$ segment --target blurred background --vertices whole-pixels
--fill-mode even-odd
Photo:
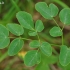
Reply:
[[[61,43],[61,39],[60,37],[54,38],[49,35],[49,32],[50,28],[51,28],[55,25],[57,25],[53,22],[55,21],[44,19],[35,9],[35,4],[38,2],[45,2],[49,5],[50,3],[54,3],[59,9],[59,11],[63,9],[64,8],[69,8],[70,6],[70,0],[0,0],[0,24],[7,25],[5,24],[11,23],[15,23],[19,24],[16,18],[16,13],[20,11],[25,11],[31,14],[33,18],[34,22],[38,19],[41,19],[42,20],[45,27],[46,28],[42,31],[44,32],[39,33],[40,39],[51,43],[52,44],[56,44],[60,45]],[[70,68],[68,65],[67,69],[66,69],[63,67],[58,63],[55,63],[58,61],[58,57],[57,55],[59,54],[60,50],[61,49],[57,46],[53,46],[54,50],[53,48],[53,54],[55,55],[51,56],[51,59],[45,56],[43,56],[43,58],[46,62],[44,62],[44,66],[42,64],[41,64],[35,69],[35,68],[37,65],[33,67],[28,67],[24,65],[24,61],[23,60],[24,56],[28,50],[31,50],[31,48],[29,48],[29,42],[31,41],[25,41],[25,44],[23,48],[17,55],[12,57],[8,56],[7,52],[8,48],[8,47],[4,49],[1,49],[0,52],[0,70],[64,70],[64,69],[66,70],[70,70]],[[70,46],[70,26],[65,26],[64,31],[63,29],[64,35],[64,43],[68,46]],[[25,33],[24,33],[23,37],[31,39],[38,39],[35,37],[31,37],[27,34],[28,30],[25,29]],[[55,18],[55,19],[60,26],[61,27],[63,26],[63,22],[62,24],[59,19],[59,15],[58,14]],[[45,64],[47,63],[46,69],[44,69]],[[11,34],[10,32],[10,36],[14,36]],[[38,69],[38,67],[40,67],[42,68],[40,69]],[[50,59],[50,63],[48,62]],[[12,38],[11,41],[13,40]],[[44,67],[42,67],[40,66],[42,66]]]

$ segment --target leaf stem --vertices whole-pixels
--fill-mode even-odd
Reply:
[[[30,39],[19,37],[8,37],[11,38],[18,38],[26,40],[32,40]]]
[[[32,40],[30,39],[24,38],[20,38],[26,40]]]
[[[39,42],[41,42],[40,39],[39,34],[38,36],[38,32],[37,35]]]
[[[52,47],[53,53],[56,53],[54,54],[59,55],[59,53],[53,48]]]
[[[53,17],[53,20],[58,27],[60,28],[58,24],[57,23]]]
[[[62,46],[64,43],[63,34],[63,30],[65,25],[63,25],[62,30]]]
[[[11,38],[17,38],[15,37],[8,37]]]
[[[52,44],[50,45],[60,47],[60,45]]]
[[[69,8],[69,6],[68,6],[63,2],[59,0],[52,0],[52,1],[57,3],[64,8]]]
[[[62,30],[63,31],[65,25],[63,25]]]
[[[62,35],[62,46],[64,44],[63,37],[63,32]]]

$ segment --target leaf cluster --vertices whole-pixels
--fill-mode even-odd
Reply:
[[[32,40],[29,44],[30,47],[33,48],[38,48],[35,50],[28,51],[24,58],[24,61],[25,65],[30,66],[34,66],[36,64],[40,64],[42,62],[42,58],[41,51],[43,54],[44,55],[48,57],[51,57],[52,55],[52,50],[53,48],[50,43],[43,41],[41,41],[38,33],[43,31],[44,30],[44,26],[42,21],[41,20],[37,20],[35,23],[35,24],[34,26],[34,22],[31,15],[28,13],[24,11],[21,11],[17,13],[16,16],[17,19],[20,24],[12,23],[7,24],[6,27],[0,24],[0,49],[2,49],[8,46],[9,46],[8,53],[10,56],[14,56],[15,55],[21,50],[24,45],[24,39],[26,39],[21,37],[24,33],[24,28],[29,30],[28,35],[31,36],[37,36],[38,38],[38,40]],[[36,3],[35,8],[45,19],[53,20],[56,24],[56,26],[52,27],[49,32],[49,34],[53,37],[59,37],[59,35],[62,39],[62,43],[60,47],[59,61],[62,66],[65,66],[69,64],[70,62],[70,57],[69,52],[70,54],[70,49],[66,47],[68,46],[64,45],[63,38],[63,29],[65,25],[69,25],[70,25],[70,10],[69,8],[65,8],[63,9],[59,12],[59,10],[57,6],[51,3],[50,5],[49,3],[49,7],[45,2],[38,2],[40,3]],[[60,27],[55,20],[54,17],[58,15],[58,11],[59,13],[59,18],[60,20],[64,25],[61,29]],[[10,32],[14,35],[18,37],[16,39],[15,37],[11,43],[10,42],[10,38],[11,38],[13,37],[9,37],[9,32]]]

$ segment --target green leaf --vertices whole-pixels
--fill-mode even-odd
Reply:
[[[24,64],[27,66],[33,66],[41,61],[39,60],[40,58],[40,53],[37,52],[39,51],[33,50],[28,52],[27,53],[24,58]]]
[[[22,48],[24,44],[24,41],[22,39],[18,38],[17,38],[13,40],[10,45],[8,50],[8,54],[11,56],[13,56],[17,54]]]
[[[55,17],[58,13],[59,10],[57,6],[52,3],[49,5],[50,11],[50,13],[51,17]]]
[[[35,24],[35,29],[37,32],[41,32],[44,28],[43,22],[41,20],[37,20]]]
[[[40,49],[44,55],[45,54],[47,56],[51,56],[52,54],[52,50],[51,45],[47,42],[43,42],[40,47]]]
[[[19,22],[24,28],[32,30],[34,29],[34,25],[32,17],[29,13],[22,11],[21,11],[17,13],[16,16]]]
[[[67,9],[65,8],[61,10],[59,14],[60,20],[62,22],[67,25],[70,25],[70,9],[68,7]]]
[[[38,48],[40,45],[39,41],[36,40],[32,40],[34,41],[30,42],[29,46],[33,48]]]
[[[2,49],[8,46],[10,42],[10,39],[7,37],[0,36],[0,49]]]
[[[54,26],[49,32],[52,37],[57,37],[62,35],[62,31],[61,30],[59,27]]]
[[[10,32],[15,35],[18,36],[22,35],[24,32],[23,27],[18,24],[9,23],[11,24],[7,24],[7,26]]]
[[[62,66],[67,66],[70,62],[70,48],[66,48],[68,47],[66,45],[62,45],[61,48],[59,58],[59,60]]]
[[[48,64],[44,63],[41,63],[37,65],[35,69],[36,70],[50,70],[50,68]]]
[[[40,2],[35,5],[36,10],[45,18],[48,19],[52,19],[52,17],[55,17],[58,13],[59,9],[58,11],[57,5],[56,7],[55,5],[51,3],[48,8],[48,5],[44,2]]]
[[[41,53],[39,51],[37,54],[37,59],[36,57],[37,61],[37,63],[38,65],[41,61]]]
[[[66,65],[68,66],[62,66],[59,62],[58,64],[59,68],[61,68],[61,70],[70,70],[70,64]]]
[[[50,70],[50,69],[47,62],[48,60],[45,58],[48,56],[43,55],[40,51],[41,57],[41,62],[36,66],[35,70]]]
[[[8,46],[10,42],[10,39],[8,38],[9,34],[9,32],[6,28],[6,27],[0,24],[0,49],[2,49]]]
[[[29,36],[36,36],[37,34],[37,32],[31,31],[28,32]]]

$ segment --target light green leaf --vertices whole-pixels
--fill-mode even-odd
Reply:
[[[63,66],[67,66],[70,62],[70,48],[66,48],[68,47],[66,45],[62,45],[61,48],[59,58],[60,64]]]
[[[7,24],[7,26],[10,32],[15,35],[18,36],[22,35],[24,32],[23,27],[18,24],[9,23],[11,24]]]
[[[55,5],[51,3],[48,8],[48,5],[44,2],[40,2],[35,5],[36,10],[45,18],[48,19],[52,19],[52,17],[55,17],[58,13],[59,9],[58,11],[57,5],[56,7]]]
[[[8,38],[9,34],[9,32],[6,28],[6,27],[0,24],[0,49],[2,49],[8,46],[10,42],[10,39]]]
[[[40,58],[40,53],[37,52],[39,51],[33,50],[28,52],[27,53],[24,58],[24,64],[27,66],[33,66],[41,61],[39,60]]]
[[[17,38],[13,40],[10,45],[8,50],[8,54],[11,56],[16,55],[22,48],[24,44],[24,41],[22,39],[18,38]]]
[[[17,13],[16,16],[19,22],[24,28],[32,30],[34,29],[34,25],[32,17],[29,13],[22,11],[21,11]]]
[[[57,37],[62,35],[62,32],[60,28],[56,26],[54,26],[49,32],[52,37]]]
[[[51,45],[47,42],[43,42],[40,47],[40,49],[44,55],[45,54],[47,56],[51,56],[52,54],[52,50]]]
[[[34,41],[30,42],[29,46],[33,48],[38,48],[40,45],[39,41],[36,40],[32,40]]]
[[[60,20],[62,22],[67,25],[70,25],[70,9],[68,7],[67,9],[65,8],[61,10],[59,14]]]
[[[36,36],[37,34],[37,32],[31,31],[28,32],[29,36]]]
[[[35,24],[35,29],[37,32],[41,32],[44,28],[43,22],[41,20],[37,20]]]

